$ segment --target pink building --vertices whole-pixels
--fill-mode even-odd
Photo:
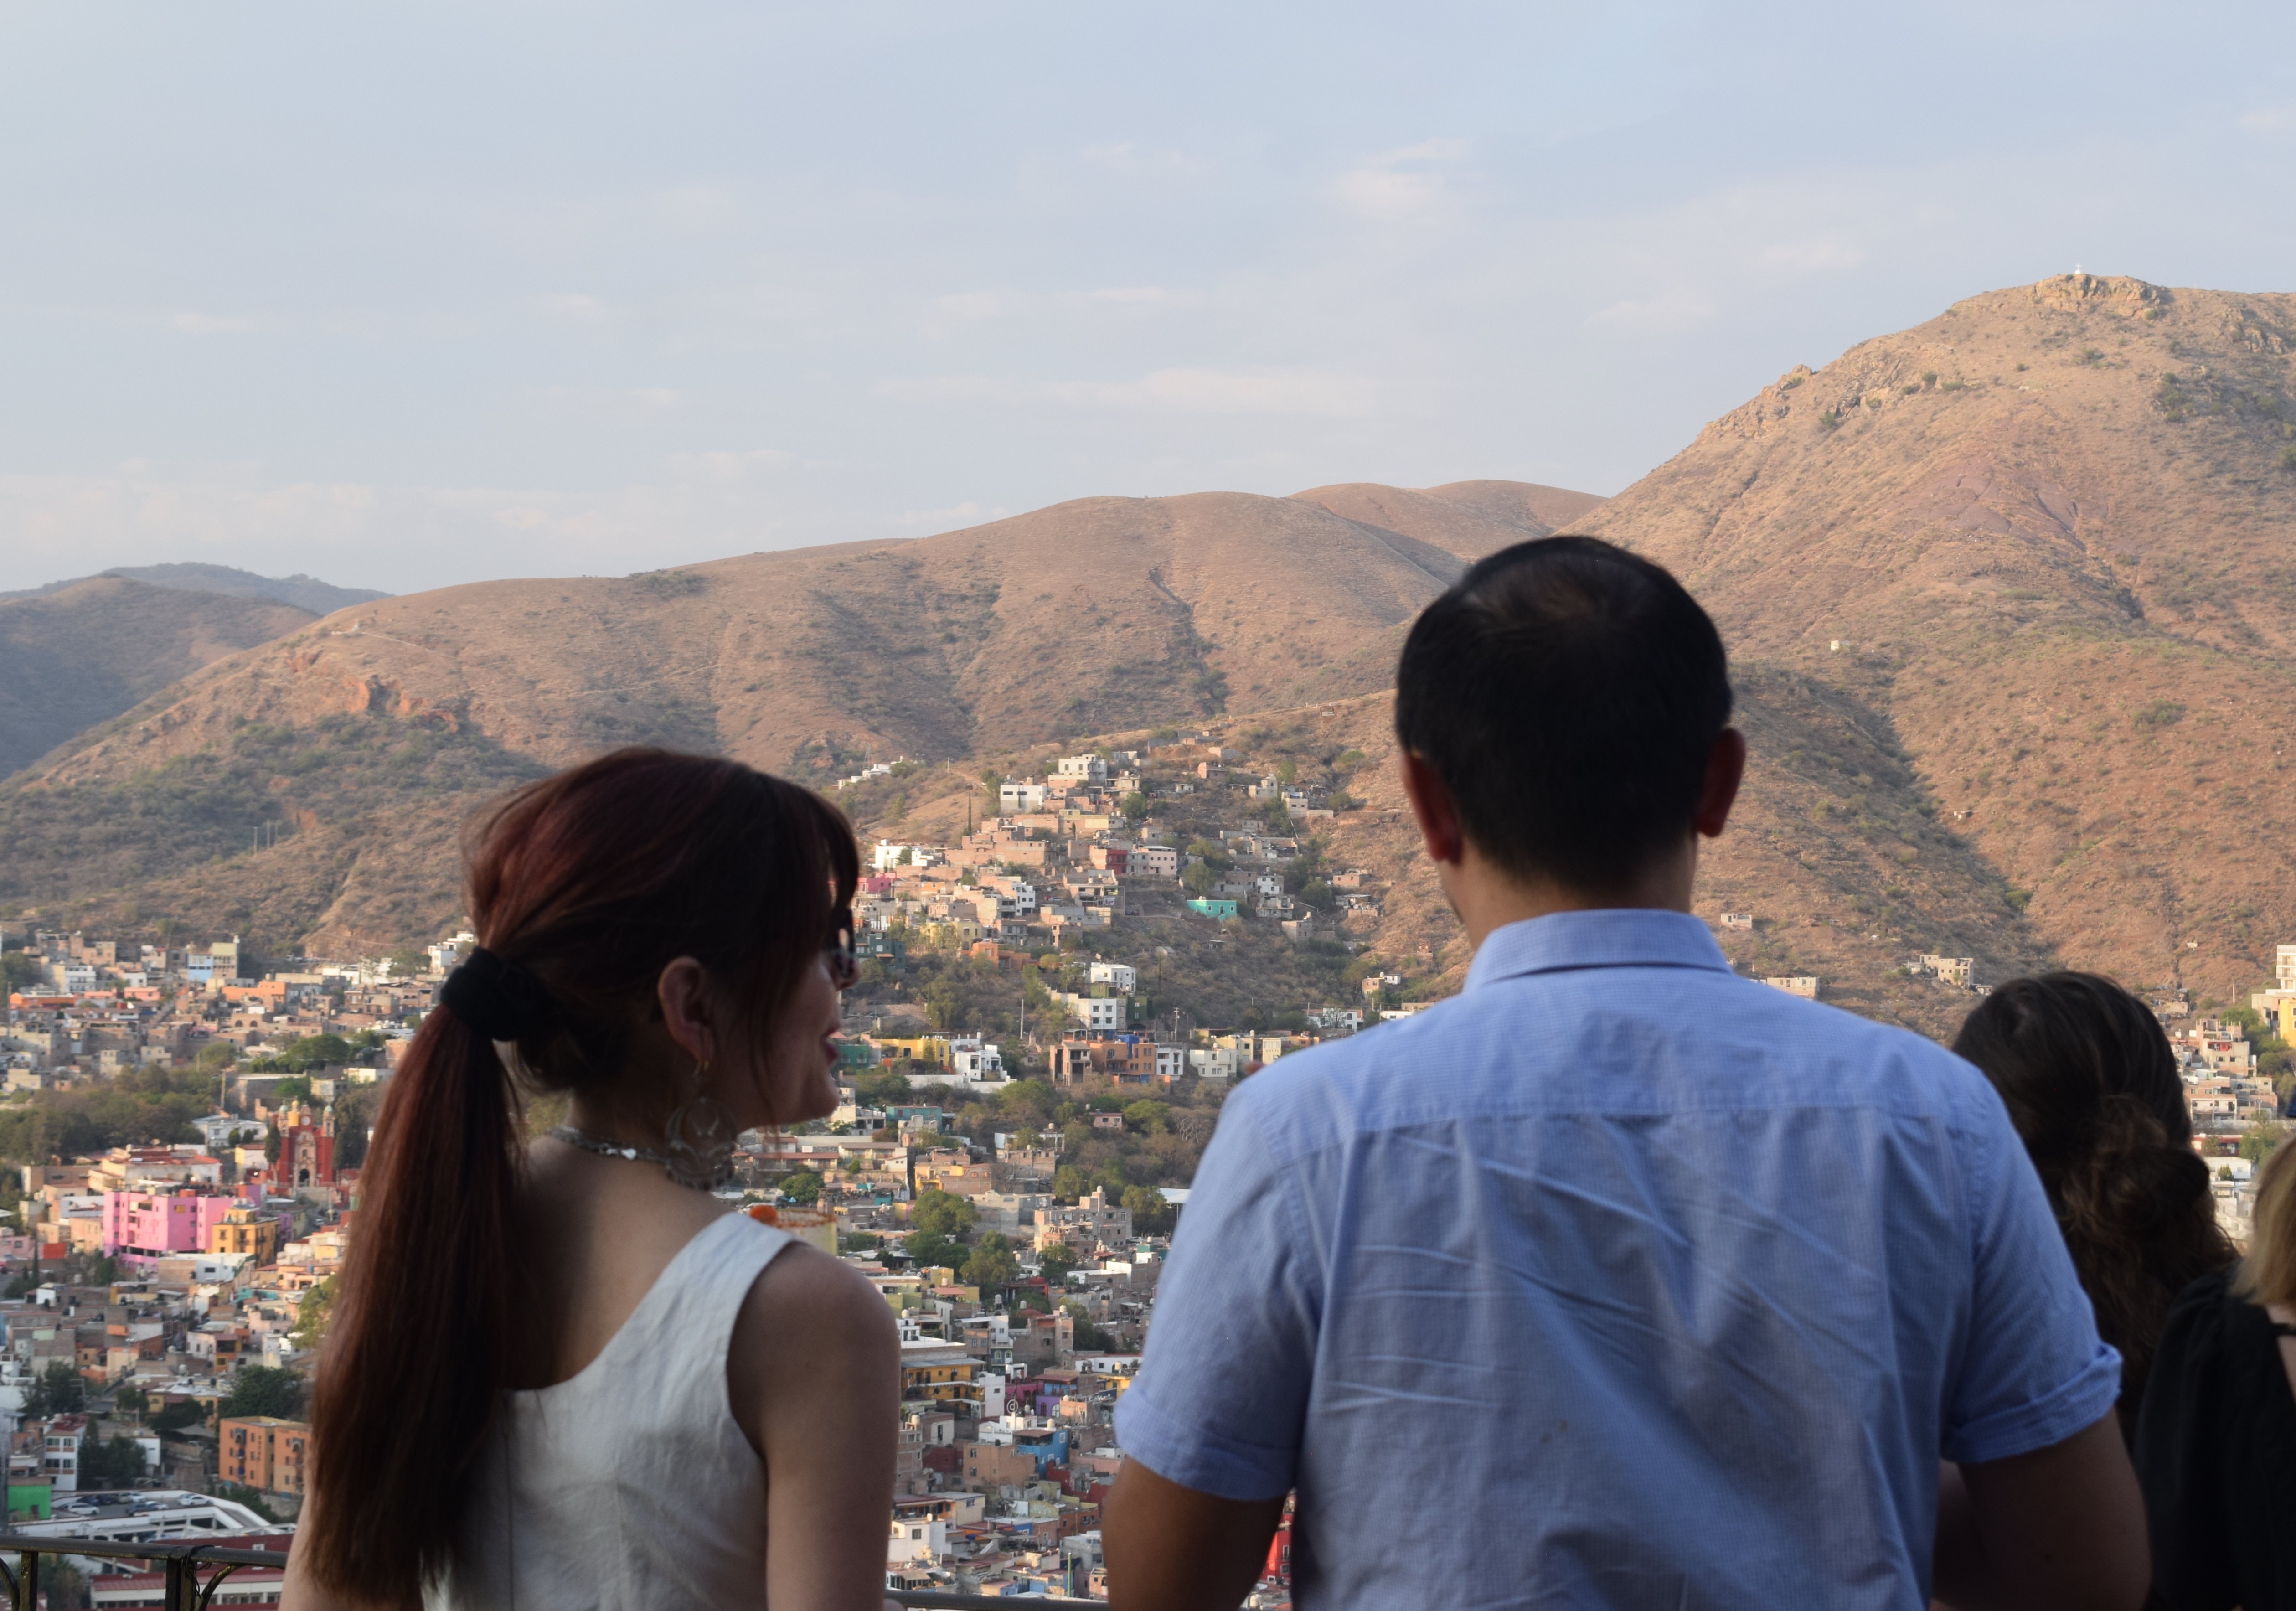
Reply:
[[[113,1190],[104,1193],[103,1252],[135,1262],[176,1253],[204,1252],[209,1246],[209,1234],[236,1201],[233,1196],[184,1190],[168,1191]]]

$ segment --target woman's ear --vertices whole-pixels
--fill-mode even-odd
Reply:
[[[665,966],[657,982],[657,996],[664,1025],[671,1038],[698,1063],[713,1062],[717,1052],[716,1035],[711,1019],[707,971],[694,958],[680,956]]]

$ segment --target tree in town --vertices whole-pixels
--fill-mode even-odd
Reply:
[[[978,1286],[984,1292],[1001,1287],[1017,1278],[1019,1272],[1018,1260],[1008,1241],[1001,1233],[991,1231],[982,1236],[960,1270],[960,1278],[967,1285]]]
[[[306,1291],[299,1305],[297,1320],[290,1337],[299,1350],[316,1350],[324,1339],[336,1296],[336,1277],[330,1275]]]
[[[1129,1104],[1121,1108],[1121,1114],[1128,1126],[1133,1130],[1147,1134],[1157,1135],[1166,1134],[1169,1128],[1169,1107],[1164,1103],[1150,1099],[1141,1099]]]
[[[125,1437],[116,1436],[109,1439],[88,1438],[85,1442],[79,1456],[78,1480],[81,1491],[126,1489],[149,1473],[140,1445]]]
[[[960,1239],[977,1220],[977,1209],[969,1200],[935,1188],[920,1194],[911,1207],[910,1220],[914,1230]]]
[[[1176,1219],[1172,1210],[1159,1190],[1147,1186],[1128,1186],[1122,1192],[1122,1204],[1131,1214],[1136,1234],[1156,1235],[1168,1231]]]
[[[824,1183],[819,1174],[808,1170],[797,1170],[782,1179],[779,1188],[783,1201],[799,1204],[811,1204],[818,1202]]]
[[[27,1420],[79,1411],[86,1401],[86,1383],[70,1363],[59,1360],[51,1361],[25,1391],[24,1415]]]
[[[291,1419],[297,1418],[303,1406],[304,1385],[295,1372],[283,1369],[252,1365],[241,1368],[232,1390],[222,1401],[218,1412],[220,1418],[264,1416]]]
[[[966,1251],[963,1244],[947,1236],[935,1232],[912,1232],[904,1242],[903,1250],[918,1268],[936,1267],[955,1269],[966,1261]]]
[[[911,1094],[911,1085],[906,1075],[897,1071],[889,1069],[859,1076],[855,1082],[857,1099],[861,1106],[880,1108],[904,1103]]]
[[[1073,1344],[1077,1350],[1107,1352],[1113,1342],[1093,1320],[1082,1303],[1070,1301],[1062,1308],[1073,1322]]]
[[[196,1401],[186,1400],[167,1404],[151,1415],[147,1424],[156,1432],[166,1433],[204,1423],[207,1418],[205,1410]]]

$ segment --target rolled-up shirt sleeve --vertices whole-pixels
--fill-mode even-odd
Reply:
[[[1217,1497],[1242,1500],[1280,1497],[1292,1488],[1309,1390],[1319,1310],[1317,1254],[1308,1242],[1293,1183],[1274,1158],[1253,1117],[1248,1087],[1231,1097],[1193,1182],[1157,1291],[1140,1375],[1117,1405],[1117,1428],[1121,1449],[1165,1479]]]
[[[1970,1313],[1961,1369],[1948,1394],[1942,1453],[1956,1463],[1985,1462],[2030,1452],[2062,1442],[2111,1413],[2120,1391],[2121,1358],[2096,1332],[2092,1305],[2082,1289],[2039,1179],[1998,1101],[1988,1090],[1963,1136],[1972,1231]]]

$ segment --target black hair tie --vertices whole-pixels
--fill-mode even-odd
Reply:
[[[515,1042],[548,1028],[555,1015],[554,1002],[540,982],[522,967],[479,946],[449,975],[439,991],[439,1002],[476,1032],[493,1041]]]

